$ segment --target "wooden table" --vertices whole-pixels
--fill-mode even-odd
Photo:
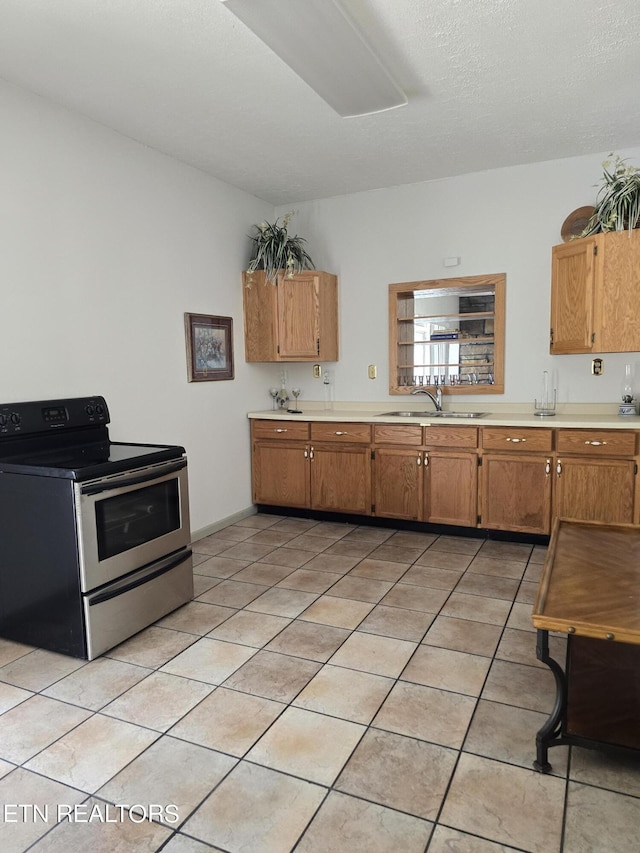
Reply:
[[[554,745],[571,744],[640,755],[640,526],[558,519],[555,524],[532,615],[533,623],[537,630],[537,657],[551,669],[556,681],[556,699],[548,720],[537,734],[535,770],[549,773],[548,749]],[[548,631],[567,633],[568,639],[565,670],[549,655]]]

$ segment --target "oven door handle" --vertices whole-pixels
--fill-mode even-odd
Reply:
[[[193,555],[191,549],[182,552],[178,557],[167,564],[152,572],[139,577],[127,584],[126,583],[119,585],[115,588],[89,597],[89,606],[97,605],[110,600],[151,581],[172,570]]]
[[[187,463],[185,459],[146,474],[137,476],[100,482],[92,485],[81,486],[81,495],[93,495],[112,490],[140,484],[156,480],[161,477],[181,470],[186,467]]]

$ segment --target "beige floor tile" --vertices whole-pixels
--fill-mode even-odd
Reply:
[[[465,736],[476,702],[474,698],[443,690],[399,681],[395,685],[373,721],[372,726],[445,746],[459,748]]]
[[[505,628],[504,632],[495,655],[497,659],[535,666],[547,669],[547,665],[539,661],[536,656],[536,636],[533,632]],[[556,661],[564,667],[567,643],[566,638],[549,635],[549,647],[551,655]]]
[[[320,784],[331,785],[338,775],[364,733],[365,726],[296,707],[288,707],[247,754],[247,760]]]
[[[217,605],[191,601],[171,613],[167,616],[155,623],[159,627],[168,628],[202,636],[234,614],[234,609]]]
[[[371,542],[356,542],[349,539],[349,535],[343,539],[336,542],[327,549],[324,553],[330,555],[349,557],[362,558],[366,557],[377,545]]]
[[[269,588],[270,584],[260,584],[244,582],[240,580],[241,571],[233,580],[222,580],[212,589],[200,597],[199,601],[228,608],[240,609],[263,593]],[[234,615],[229,612],[228,616]]]
[[[148,747],[159,735],[155,732],[98,714],[95,714],[28,762],[26,768],[92,794]]]
[[[324,551],[331,546],[334,542],[333,538],[319,536],[312,533],[304,532],[293,539],[283,547],[287,548],[291,548],[302,551],[306,551],[312,554],[318,554]]]
[[[411,738],[379,730],[372,729],[367,732],[335,784],[335,789],[429,820],[436,818],[454,768],[457,753],[453,750]]]
[[[383,528],[371,526],[360,526],[349,532],[345,538],[345,541],[354,542],[369,542],[379,544],[390,538],[396,530],[392,528]]]
[[[272,527],[280,521],[284,520],[285,516],[273,514],[261,513],[258,512],[248,516],[247,517],[235,522],[235,527],[246,527],[260,529],[267,529]]]
[[[179,833],[174,835],[162,849],[163,853],[225,853],[221,849],[188,837]]]
[[[267,643],[292,621],[287,618],[241,610],[221,625],[214,629],[208,636],[212,638],[260,648]]]
[[[277,588],[273,587],[246,606],[246,610],[265,613],[271,615],[292,618],[297,616],[314,602],[317,598],[318,594],[283,588]]]
[[[479,695],[491,663],[490,658],[421,644],[402,674],[403,680],[477,697]]]
[[[171,674],[206,682],[210,684],[220,684],[256,653],[255,648],[209,638],[202,638],[163,666],[160,670]]]
[[[281,702],[290,702],[320,669],[321,664],[303,659],[266,651],[258,651],[253,658],[230,677],[225,683],[226,687]]]
[[[32,646],[26,645],[9,640],[0,638],[0,667],[2,667],[9,663],[22,657],[33,650]]]
[[[532,621],[532,608],[530,604],[520,603],[514,603],[511,610],[507,623],[508,628],[526,631],[534,632],[535,628]]]
[[[406,663],[416,649],[416,644],[402,640],[370,634],[362,633],[356,631],[347,639],[330,660],[331,664],[357,670],[390,677],[397,677],[402,671]]]
[[[416,531],[396,531],[385,543],[392,546],[397,546],[417,548],[429,548],[434,543],[437,538],[437,534],[427,533]]]
[[[20,765],[91,716],[88,711],[50,698],[35,695],[0,716],[0,757]]]
[[[215,533],[195,542],[193,547],[199,550],[201,545],[208,543],[215,543],[221,541],[241,542],[247,539],[253,535],[255,531],[249,528],[232,524],[226,526]]]
[[[439,824],[434,832],[428,849],[430,853],[511,853],[514,848],[479,838]]]
[[[204,562],[199,563],[197,567],[197,574],[210,576],[222,579],[231,577],[239,571],[249,565],[251,561],[230,558],[225,556],[223,557],[214,556],[209,558]]]
[[[548,719],[546,714],[481,699],[477,706],[464,746],[465,751],[530,769],[536,757],[536,734]],[[549,757],[555,775],[565,776],[567,771],[568,747],[558,746],[550,750]]]
[[[268,545],[278,547],[288,542],[296,536],[297,534],[280,530],[273,530],[263,530],[255,533],[247,541],[253,544]]]
[[[13,770],[15,769],[15,765],[4,760],[0,759],[0,778],[4,777]]]
[[[326,572],[319,572],[301,568],[294,571],[276,585],[280,587],[308,592],[321,593],[325,592],[337,581],[343,576],[341,574]]]
[[[169,728],[203,699],[214,689],[212,685],[160,672],[155,672],[106,706],[102,712],[107,715],[162,732],[166,732]]]
[[[539,545],[534,546],[534,547],[529,560],[530,563],[543,564],[546,558],[548,551],[547,546]]]
[[[422,554],[424,549],[419,547],[393,546],[386,541],[370,553],[370,558],[378,560],[396,562],[407,564],[413,564]]]
[[[143,809],[134,810],[135,818],[129,818],[127,811],[122,811],[109,804],[95,798],[90,798],[78,807],[77,818],[73,823],[66,821],[62,822],[39,842],[37,849],[43,853],[104,853],[129,853],[134,850],[138,853],[151,853],[159,848],[170,837],[172,830],[157,823],[143,819]]]
[[[92,710],[98,710],[150,674],[151,670],[121,661],[104,657],[99,657],[80,669],[70,674],[43,691],[43,695],[47,696]]]
[[[357,529],[355,525],[348,523],[324,521],[318,522],[313,531],[316,534],[320,536],[328,537],[336,541],[340,540],[351,532]]]
[[[358,627],[359,631],[416,642],[420,641],[434,618],[434,614],[380,604],[376,606]]]
[[[220,687],[218,688],[174,726],[170,735],[239,757],[243,756],[263,734],[284,709],[285,705],[265,698]]]
[[[541,578],[542,574],[543,567],[542,563],[538,564],[531,562],[530,561],[523,577],[524,581],[532,582],[538,584]]]
[[[11,685],[0,682],[0,715],[24,701],[33,695],[31,691],[27,691]]]
[[[505,623],[512,605],[507,601],[481,596],[475,596],[462,593],[453,592],[441,610],[441,615],[498,625],[502,627]]]
[[[339,598],[323,595],[318,599],[299,616],[302,620],[340,627],[354,629],[375,606],[371,603]]]
[[[494,540],[488,539],[482,545],[479,552],[480,555],[504,560],[512,560],[524,562],[526,563],[530,556],[534,546],[529,544]]]
[[[42,690],[74,671],[86,665],[86,661],[40,649],[35,650],[12,661],[0,668],[0,681],[35,692]]]
[[[202,556],[215,556],[223,552],[233,544],[233,540],[224,540],[220,538],[207,537],[192,544],[193,553]]]
[[[330,626],[296,620],[286,628],[266,647],[268,651],[280,652],[294,656],[322,662],[326,662],[349,635],[348,630]]]
[[[426,644],[473,654],[491,657],[495,651],[503,629],[499,626],[481,622],[444,616],[437,616],[421,642]]]
[[[523,580],[521,584],[515,599],[518,602],[532,605],[535,601],[538,590],[539,584],[534,582]]]
[[[328,594],[341,598],[358,600],[376,603],[380,601],[383,597],[394,585],[390,582],[377,580],[364,577],[359,577],[349,574],[338,581],[332,586]]]
[[[309,570],[324,572],[328,572],[343,575],[350,571],[359,562],[359,558],[350,556],[338,555],[330,553],[322,553],[316,555],[305,564],[305,568]]]
[[[404,583],[396,583],[382,600],[382,604],[435,614],[439,611],[449,596],[449,592],[445,590],[413,585]]]
[[[477,539],[469,537],[443,535],[438,537],[431,547],[433,550],[446,551],[463,554],[472,555],[476,554],[484,542],[484,539]]]
[[[564,790],[564,783],[562,779],[479,757],[462,753],[440,817],[442,824],[467,832],[479,835],[490,840],[536,853],[560,853]]]
[[[157,627],[153,625],[106,653],[108,657],[145,667],[154,669],[162,665],[198,640],[198,636],[174,630]]]
[[[364,577],[378,580],[394,582],[398,581],[406,572],[409,568],[409,564],[405,564],[394,562],[366,558],[359,563],[349,572],[349,576],[356,577]]]
[[[389,853],[396,851],[403,853],[420,853],[424,850],[432,827],[432,823],[354,797],[331,791],[296,848],[297,853],[327,853],[331,851],[365,851],[369,853]]]
[[[220,579],[194,573],[193,577],[194,593],[194,598],[197,598],[201,595],[210,590],[216,585],[220,583]]]
[[[556,694],[555,681],[552,673],[547,667],[542,668],[494,659],[481,698],[549,714],[552,709]]]
[[[640,799],[570,781],[568,789],[564,848],[563,853],[582,853],[588,851],[604,853],[638,853],[638,828],[640,824]]]
[[[359,723],[369,724],[387,695],[393,684],[393,680],[386,677],[330,665],[325,665],[314,677],[292,702],[296,706]]]
[[[402,577],[402,583],[411,584],[450,591],[456,586],[462,576],[462,571],[426,566],[415,565],[410,568],[408,572]]]
[[[17,768],[0,780],[0,801],[3,805],[3,820],[0,820],[0,849],[5,853],[23,853],[35,841],[49,831],[57,821],[59,805],[72,807],[86,798],[86,794],[73,788],[21,768]],[[9,808],[11,804],[31,806],[27,811]]]
[[[236,765],[236,759],[218,752],[164,735],[99,790],[98,795],[113,803],[170,804],[177,806],[180,821],[173,823],[172,812],[159,814],[159,820],[175,828],[185,821],[194,809],[211,790]]]
[[[274,525],[273,524],[273,529],[293,532],[299,535],[304,532],[318,525],[318,521],[309,519],[285,517]]]
[[[487,576],[476,573],[467,573],[460,581],[456,588],[456,592],[486,596],[498,599],[504,599],[512,602],[518,590],[519,580],[497,576]]]
[[[608,789],[640,798],[640,764],[636,756],[610,755],[601,751],[572,747],[570,778],[575,781]],[[549,753],[553,760],[556,747]]]
[[[293,570],[291,567],[278,565],[267,562],[255,562],[235,575],[233,580],[253,584],[263,585],[268,587],[276,584],[291,574]]]
[[[422,554],[415,565],[451,570],[449,571],[462,571],[466,570],[472,559],[472,555],[464,554],[452,551],[444,551],[430,548]]]
[[[313,554],[308,551],[286,547],[281,547],[269,553],[269,564],[278,566],[287,567],[293,570],[304,565],[313,558]]]
[[[193,552],[192,555],[192,564],[194,569],[201,563],[206,561],[210,555]]]
[[[526,562],[524,561],[501,559],[486,554],[481,550],[474,558],[467,569],[471,573],[477,573],[485,575],[491,575],[510,578],[518,580],[522,579],[526,566]]]
[[[246,853],[282,853],[291,849],[302,833],[326,794],[326,788],[256,765],[242,761],[221,783],[184,826],[184,832],[224,849]]]
[[[264,559],[269,554],[274,550],[274,546],[253,544],[245,542],[241,542],[226,548],[220,552],[224,557],[239,560],[247,560],[252,562]]]

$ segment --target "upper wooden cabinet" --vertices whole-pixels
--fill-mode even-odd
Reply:
[[[640,351],[640,301],[637,296],[640,285],[640,230],[609,232],[575,240],[552,248],[552,267],[550,349],[551,354],[622,352]]]
[[[335,275],[316,270],[302,272],[290,278],[282,274],[278,276],[276,284],[266,283],[264,271],[257,271],[249,276],[243,272],[243,285],[245,352],[247,362],[275,362],[338,361],[338,316],[337,279]]]

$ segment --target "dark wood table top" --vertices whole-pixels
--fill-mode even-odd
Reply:
[[[555,524],[532,613],[535,628],[640,645],[640,526],[623,524],[610,524],[559,519]]]

